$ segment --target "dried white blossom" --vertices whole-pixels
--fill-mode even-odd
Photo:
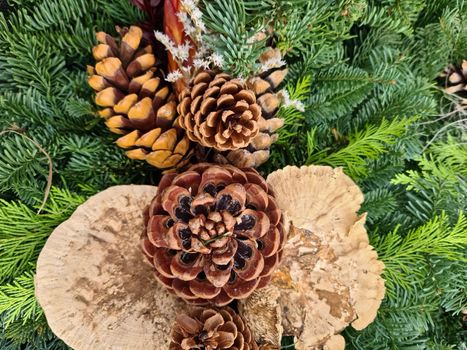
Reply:
[[[193,66],[197,69],[209,69],[210,67],[210,62],[211,61],[199,58],[198,58],[193,60]]]
[[[202,19],[202,13],[200,9],[198,8],[196,8],[192,10],[190,14],[191,16],[191,18],[197,28],[198,29],[202,32],[205,32],[206,28],[204,23]]]
[[[175,82],[180,79],[183,78],[183,75],[181,71],[180,70],[176,70],[168,74],[165,80],[169,82]]]
[[[190,32],[189,35],[193,37],[193,39],[200,40],[200,35],[206,31],[206,27],[204,22],[202,19],[202,11],[198,7],[198,1],[188,0],[182,0],[180,4],[181,4],[182,13],[185,13],[185,15],[178,15],[185,29],[185,32]]]
[[[277,93],[282,99],[284,108],[285,107],[292,107],[301,112],[304,112],[305,110],[304,104],[300,101],[295,99],[293,100],[291,99],[289,94],[287,90],[283,89]]]
[[[197,8],[198,2],[199,1],[189,0],[182,0],[180,4],[181,4],[182,8],[183,8],[190,12]]]
[[[155,38],[164,45],[167,51],[168,51],[175,57],[177,56],[177,52],[178,50],[174,43],[167,35],[163,33],[158,31],[154,31]]]
[[[209,47],[203,42],[201,42],[197,47],[197,52],[196,50],[195,58],[199,58],[201,59],[205,58],[208,54],[209,50]]]
[[[180,45],[176,48],[176,52],[175,57],[183,62],[184,61],[186,61],[189,57],[189,52],[191,48],[191,44],[188,42],[183,43],[185,44]]]
[[[221,54],[217,53],[213,53],[209,58],[213,65],[220,68],[224,65],[225,62],[224,58]]]
[[[282,60],[280,56],[276,56],[270,58],[263,63],[262,64],[259,71],[264,72],[274,68],[278,68],[283,66],[287,64],[286,63],[284,60]]]
[[[194,26],[192,21],[189,17],[186,12],[179,12],[178,11],[177,16],[179,20],[182,24],[186,35],[191,36],[196,32],[196,28]]]

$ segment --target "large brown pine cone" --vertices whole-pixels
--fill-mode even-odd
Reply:
[[[255,170],[250,168],[241,170],[230,165],[222,166],[202,163],[193,166],[181,174],[166,174],[161,180],[157,194],[149,209],[149,219],[146,236],[143,240],[143,251],[155,268],[156,277],[174,293],[189,302],[201,304],[212,303],[218,305],[226,305],[234,299],[247,298],[255,289],[263,287],[269,282],[273,271],[280,261],[285,238],[281,212],[266,182]]]
[[[257,167],[266,162],[269,158],[271,145],[278,139],[277,130],[283,126],[284,122],[282,118],[277,117],[277,113],[282,102],[282,100],[277,91],[278,86],[282,83],[286,76],[288,71],[285,66],[279,66],[265,71],[258,76],[252,77],[247,80],[247,87],[255,93],[257,102],[260,106],[262,111],[261,116],[258,121],[259,133],[250,142],[246,148],[226,152],[222,155],[219,155],[217,161],[224,162],[221,157],[225,157],[227,162],[238,167]],[[260,57],[260,63],[265,64],[271,60],[277,62],[281,61],[282,56],[279,49],[268,48]]]
[[[211,147],[221,151],[237,149],[246,147],[249,143],[258,133],[259,127],[258,123],[261,113],[261,108],[256,102],[256,97],[253,91],[246,88],[245,84],[225,73],[217,73],[213,71],[203,71],[195,75],[189,86],[180,95],[179,111],[181,119],[180,124],[186,131],[190,139],[197,142],[206,147]]]
[[[244,318],[228,307],[220,309],[212,308],[207,309],[199,308],[188,314],[184,314],[177,316],[171,335],[172,341],[168,350],[182,350],[199,349],[214,350],[218,349],[247,350],[255,350],[259,348],[254,339],[251,331]]]
[[[156,59],[152,51],[151,45],[146,45],[143,39],[143,31],[138,27],[132,26],[128,28],[118,29],[121,39],[117,41],[109,35],[103,32],[96,33],[97,40],[101,43],[93,48],[93,55],[97,62],[95,67],[88,66],[89,84],[96,92],[96,104],[104,108],[98,113],[106,120],[106,124],[113,133],[125,134],[116,141],[117,146],[128,149],[126,153],[129,158],[143,160],[160,169],[168,169],[180,167],[187,163],[192,153],[190,142],[185,132],[178,124],[178,117],[176,109],[177,101],[169,86],[164,84],[161,73],[156,67]]]

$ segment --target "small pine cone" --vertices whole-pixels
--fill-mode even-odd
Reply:
[[[271,280],[271,275],[281,259],[285,236],[281,212],[265,180],[253,169],[239,169],[229,165],[222,166],[205,163],[200,163],[179,174],[168,173],[161,179],[157,194],[150,205],[147,233],[142,242],[143,252],[155,268],[155,274],[159,281],[180,297],[192,303],[201,304],[211,303],[220,306],[226,305],[234,299],[242,299],[248,297],[255,289],[264,287]]]
[[[188,314],[184,314],[177,316],[175,323],[172,328],[170,350],[211,349],[209,350],[224,349],[249,350],[257,350],[258,346],[255,341],[251,331],[246,323],[245,319],[228,306],[222,309],[212,308],[199,308]]]
[[[445,69],[441,76],[443,85],[445,85],[445,89],[446,93],[451,94],[457,95],[463,99],[467,99],[467,60],[463,60],[462,65],[458,66],[451,65]]]
[[[248,89],[240,80],[236,79],[225,73],[216,73],[212,71],[202,71],[195,76],[188,87],[180,95],[179,111],[181,119],[180,124],[186,131],[190,139],[197,142],[206,147],[212,147],[219,151],[233,150],[246,147],[249,143],[258,133],[259,128],[258,121],[261,115],[261,108],[256,102],[256,98],[254,92]]]
[[[247,86],[255,93],[257,101],[261,108],[262,112],[261,116],[258,122],[259,128],[259,133],[250,142],[248,146],[244,149],[227,152],[224,155],[228,162],[238,167],[258,167],[268,160],[272,144],[277,141],[278,137],[276,131],[283,126],[284,120],[276,116],[282,101],[281,97],[276,92],[278,87],[285,78],[288,70],[280,63],[282,57],[279,49],[268,48],[260,58],[260,62],[268,68],[268,62],[273,62],[279,65],[278,67],[273,66],[258,76],[253,77],[247,80]]]
[[[93,55],[97,62],[95,67],[88,66],[89,80],[90,86],[97,92],[95,100],[97,105],[104,108],[98,114],[103,117],[108,128],[115,133],[124,135],[115,142],[120,148],[129,149],[125,154],[132,159],[145,160],[150,164],[161,169],[170,169],[180,167],[187,163],[192,153],[191,144],[183,129],[178,125],[178,117],[176,109],[177,101],[169,86],[164,85],[161,72],[155,67],[156,61],[151,45],[145,45],[143,38],[143,31],[136,25],[129,28],[118,29],[121,37],[118,42],[109,35],[103,32],[96,33],[97,40],[101,43],[93,48]]]

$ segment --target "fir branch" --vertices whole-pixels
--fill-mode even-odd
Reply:
[[[243,1],[238,0],[228,1],[217,0],[209,1],[203,1],[204,6],[203,13],[203,19],[208,27],[211,31],[211,35],[205,35],[203,39],[210,45],[214,52],[221,54],[225,59],[224,69],[228,70],[236,76],[246,77],[259,68],[257,63],[260,55],[265,47],[265,42],[255,40],[254,36],[260,31],[261,27],[249,28],[247,25],[247,15]]]
[[[431,148],[432,152],[427,156],[418,157],[418,170],[408,170],[404,173],[397,174],[392,181],[393,184],[404,186],[409,192],[405,194],[408,200],[406,207],[408,211],[421,222],[426,221],[434,215],[438,215],[443,211],[447,212],[451,217],[456,216],[458,211],[465,207],[467,191],[467,184],[465,183],[467,160],[467,148],[465,145],[454,143],[452,139],[448,143],[435,145]]]
[[[36,176],[43,175],[47,178],[51,176],[50,169],[52,163],[50,156],[42,147],[40,149],[36,147],[37,141],[30,142],[17,134],[12,137],[6,136],[1,137],[1,143],[3,150],[0,154],[0,162],[2,166],[0,169],[0,192],[4,193],[10,190],[17,190],[25,184],[37,183]],[[48,155],[44,157],[44,151]],[[47,171],[47,162],[49,166]]]
[[[4,315],[3,321],[6,328],[12,323],[20,318],[25,322],[29,320],[38,320],[42,314],[42,310],[36,300],[34,293],[34,274],[28,272],[14,279],[12,283],[0,286],[0,314]]]
[[[39,253],[47,238],[55,227],[67,218],[76,207],[84,201],[84,198],[72,193],[65,189],[52,188],[50,199],[47,203],[43,214],[38,214],[32,209],[22,203],[8,202],[4,200],[0,200],[0,282],[10,279],[21,274],[25,271],[31,269],[31,263],[36,261]],[[15,221],[15,225],[10,224]]]
[[[467,231],[467,218],[461,213],[456,224],[452,226],[449,225],[449,218],[443,213],[416,229],[409,231],[403,238],[399,233],[398,227],[384,237],[373,237],[373,244],[378,252],[379,258],[384,262],[385,266],[384,276],[386,281],[387,293],[388,297],[395,297],[396,286],[400,286],[409,291],[413,289],[413,276],[419,276],[423,273],[422,269],[426,264],[426,256],[435,256],[454,261],[460,261],[467,262],[463,252],[467,244],[467,238],[465,234]]]
[[[467,270],[463,261],[454,261],[436,257],[430,259],[430,268],[433,282],[441,299],[440,301],[440,305],[444,310],[452,315],[462,315],[462,312],[467,309],[467,284],[465,283],[467,280]]]
[[[48,198],[52,184],[53,169],[52,160],[50,156],[47,152],[42,146],[32,139],[26,135],[17,131],[13,130],[5,130],[1,132],[0,131],[0,136],[1,136],[7,133],[13,133],[22,137],[34,144],[47,159],[48,163],[48,169],[47,184],[44,191],[44,196],[41,205],[38,210],[39,214],[44,207]]]
[[[367,222],[371,224],[376,222],[385,216],[390,214],[398,207],[399,203],[397,199],[395,194],[390,189],[386,188],[378,188],[371,191],[365,193],[365,200],[360,210],[362,212],[367,212]]]
[[[368,172],[366,165],[368,160],[375,159],[386,151],[388,146],[395,143],[397,138],[406,132],[407,127],[415,122],[416,118],[400,119],[396,118],[390,122],[383,120],[379,126],[370,125],[365,129],[361,131],[357,131],[353,134],[349,136],[349,142],[347,146],[333,153],[325,155],[318,153],[308,158],[308,164],[314,163],[321,164],[327,164],[335,167],[344,166],[349,174],[354,177],[359,177],[364,175]]]
[[[395,291],[395,297],[391,299],[385,299],[380,307],[377,319],[365,329],[359,332],[354,331],[349,326],[344,333],[348,341],[346,348],[363,350],[370,349],[386,350],[387,349],[407,349],[405,350],[420,348],[425,349],[425,346],[430,340],[428,333],[435,325],[435,316],[438,310],[439,299],[433,290],[420,285],[415,287],[414,291],[410,293],[403,289],[397,287]]]
[[[287,144],[291,138],[295,137],[299,129],[303,127],[304,119],[305,119],[303,113],[292,106],[284,107],[286,106],[282,106],[278,112],[277,116],[284,119],[284,126],[279,131],[279,143]],[[302,102],[306,100],[311,91],[311,82],[312,80],[310,76],[304,76],[303,78],[299,79],[295,85],[288,84],[287,90],[291,100],[296,100]]]

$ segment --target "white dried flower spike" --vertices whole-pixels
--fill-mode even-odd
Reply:
[[[189,0],[182,0],[181,3],[182,7],[186,9],[188,11],[192,11],[197,8],[198,2],[199,1]]]
[[[206,31],[206,26],[202,19],[202,11],[198,7],[198,1],[188,0],[182,0],[181,3],[181,11],[177,15],[184,27],[185,32],[196,41],[200,41],[200,35]]]
[[[275,56],[273,57],[272,57],[263,63],[262,62],[261,69],[260,67],[261,72],[265,72],[269,70],[274,68],[278,68],[283,66],[287,64],[286,63],[284,60],[282,60],[280,56]]]
[[[176,70],[168,74],[165,80],[172,83],[175,82],[180,79],[183,78],[183,75],[181,71],[180,70]]]
[[[197,58],[202,59],[206,57],[209,51],[209,49],[207,45],[204,43],[202,42],[201,41],[197,47],[197,50],[195,54],[195,58]]]
[[[304,112],[305,110],[304,104],[300,101],[296,99],[292,100],[287,90],[283,89],[277,93],[282,99],[284,108],[285,107],[292,107],[301,112]]]
[[[158,31],[154,31],[155,38],[165,46],[166,50],[170,52],[172,55],[176,57],[177,56],[176,53],[177,49],[174,43],[167,35],[163,33]]]
[[[217,53],[213,53],[209,58],[213,65],[217,67],[222,68],[225,62],[224,58],[221,54]]]
[[[189,57],[189,51],[191,48],[191,44],[188,42],[183,43],[185,44],[180,45],[176,48],[176,52],[174,56],[178,59],[182,61],[186,61]]]
[[[196,29],[193,24],[192,20],[191,20],[186,12],[179,12],[178,11],[177,16],[179,20],[182,24],[186,35],[191,36],[196,32]]]
[[[211,61],[199,58],[193,60],[193,66],[197,69],[209,69],[210,67],[210,62]]]

